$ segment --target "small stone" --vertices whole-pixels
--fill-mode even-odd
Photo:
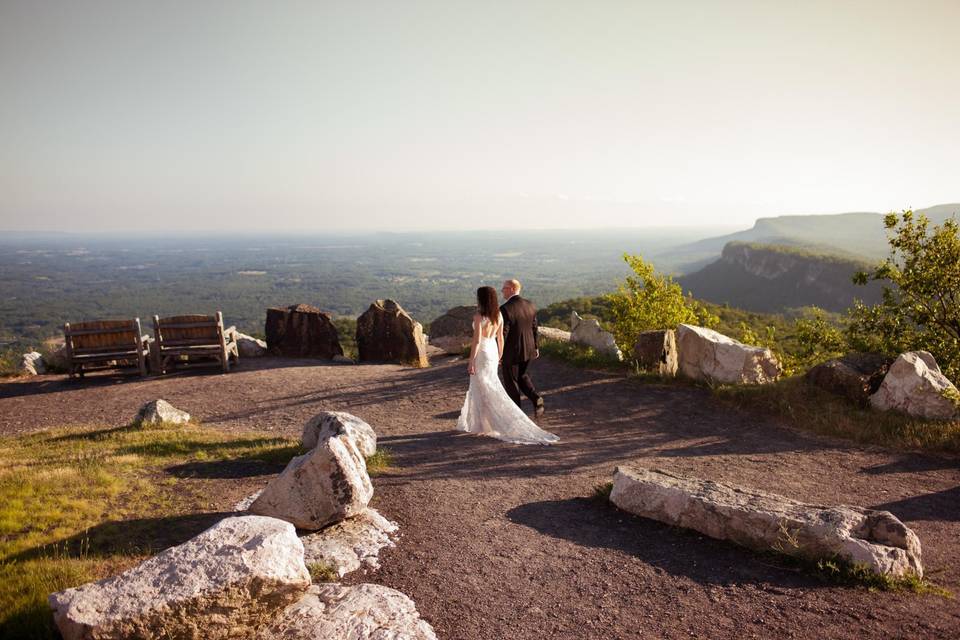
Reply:
[[[267,343],[263,340],[255,338],[249,335],[238,332],[236,335],[239,355],[243,358],[263,357],[268,354],[267,347]]]
[[[134,421],[141,424],[159,424],[163,423],[176,424],[183,424],[189,422],[191,417],[189,413],[176,408],[168,402],[162,399],[158,399],[150,402],[142,406]]]

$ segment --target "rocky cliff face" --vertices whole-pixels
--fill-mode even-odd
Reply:
[[[786,309],[814,305],[832,311],[845,311],[857,298],[871,304],[880,300],[880,284],[874,282],[864,288],[851,283],[854,272],[870,268],[868,264],[858,260],[797,247],[736,242],[730,242],[724,248],[720,259],[698,271],[678,279],[680,284],[696,297],[717,303],[725,303],[753,311],[774,312]]]

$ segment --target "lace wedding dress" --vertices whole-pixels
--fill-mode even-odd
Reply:
[[[511,443],[524,444],[547,444],[559,442],[559,437],[539,428],[508,396],[498,376],[499,353],[496,337],[482,337],[490,323],[484,316],[481,320],[481,337],[474,363],[475,373],[470,378],[469,388],[458,421],[457,430],[486,435]]]

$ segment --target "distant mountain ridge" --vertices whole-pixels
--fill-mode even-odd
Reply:
[[[689,274],[709,264],[720,257],[725,246],[733,241],[821,248],[825,250],[870,259],[884,258],[889,251],[883,222],[884,214],[869,212],[848,213],[821,215],[793,215],[764,218],[759,218],[751,229],[716,237],[708,238],[674,248],[653,257],[656,263],[666,270]],[[916,210],[916,214],[925,214],[934,224],[940,224],[951,216],[960,219],[960,203],[952,203]]]
[[[720,304],[727,304],[747,310],[767,313],[808,306],[816,306],[830,311],[841,312],[850,307],[856,298],[872,304],[881,301],[881,285],[875,281],[863,287],[852,283],[852,275],[858,271],[870,269],[870,261],[825,251],[817,247],[790,246],[732,241],[725,245],[720,259],[694,273],[678,278],[679,284],[697,298]]]

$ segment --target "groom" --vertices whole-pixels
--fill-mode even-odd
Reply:
[[[544,412],[544,402],[535,389],[527,371],[530,361],[539,357],[538,342],[538,329],[535,306],[529,301],[520,297],[521,283],[514,278],[503,282],[502,291],[505,302],[499,309],[503,318],[504,343],[502,359],[503,384],[508,395],[520,408],[521,404],[521,391],[535,404],[535,416],[540,417]]]

